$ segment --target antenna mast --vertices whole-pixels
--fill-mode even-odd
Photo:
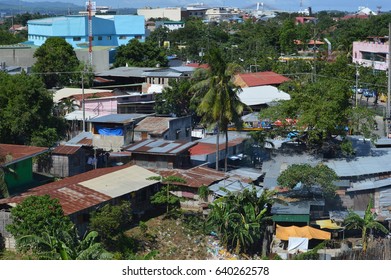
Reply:
[[[89,66],[92,67],[92,4],[91,0],[88,0],[88,32],[89,50]]]

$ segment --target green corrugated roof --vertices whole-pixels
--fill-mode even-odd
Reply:
[[[274,222],[304,222],[308,223],[310,220],[310,216],[308,215],[277,215],[273,215],[273,217],[272,218]]]

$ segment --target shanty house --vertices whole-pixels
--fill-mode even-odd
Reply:
[[[40,184],[40,180],[33,171],[33,158],[42,154],[46,153],[50,149],[43,147],[28,146],[20,145],[4,144],[0,144],[0,166],[4,167],[5,173],[5,182],[7,186],[9,194],[11,195],[21,190],[29,188],[36,186]]]
[[[65,215],[70,217],[82,235],[87,230],[90,214],[101,207],[106,204],[117,204],[124,200],[130,200],[133,214],[140,215],[152,209],[150,202],[149,197],[158,191],[159,186],[159,182],[154,180],[146,180],[150,177],[159,175],[143,168],[135,165],[125,165],[114,167],[97,169],[37,187],[30,190],[8,198],[0,199],[0,209],[6,210],[22,202],[26,197],[34,195],[37,196],[48,195],[52,198],[58,199],[63,209]]]
[[[138,165],[143,166],[149,168],[166,168],[170,169],[177,168],[187,168],[191,166],[189,149],[197,143],[191,142],[185,142],[155,139],[149,139],[134,144],[126,148],[125,151],[132,153],[132,161]]]
[[[181,117],[178,118],[174,117],[165,117],[149,116],[138,122],[134,130],[134,141],[139,141],[149,139],[179,140],[182,141],[191,141],[191,122],[192,120],[191,116]]]
[[[104,116],[97,117],[88,121],[92,124],[93,142],[93,146],[108,151],[121,151],[122,147],[126,146],[130,144],[134,141],[134,128],[137,122],[147,116],[144,114],[113,114]]]

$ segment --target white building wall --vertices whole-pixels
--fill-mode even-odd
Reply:
[[[168,18],[169,20],[176,21],[180,21],[182,18],[182,8],[178,7],[175,7],[171,8],[145,8],[137,9],[137,14],[140,15],[144,16],[146,20],[148,20],[152,18]]]

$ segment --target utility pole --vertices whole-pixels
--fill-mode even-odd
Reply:
[[[356,62],[356,77],[355,92],[355,107],[359,106],[358,105],[358,84],[359,74],[358,65]]]
[[[84,87],[84,68],[81,74],[82,76],[81,75],[82,86],[81,84],[82,88],[82,109],[83,117],[82,115],[83,121],[82,120],[83,127],[83,132],[87,131],[86,130],[85,119],[85,104]]]
[[[387,138],[389,138],[389,128],[390,110],[390,105],[391,87],[391,23],[389,23],[389,30],[388,43],[389,47],[388,54],[388,84],[387,103],[387,109],[386,122],[386,126]]]
[[[89,0],[88,3],[88,32],[89,50],[89,66],[92,67],[92,4],[91,0]]]

